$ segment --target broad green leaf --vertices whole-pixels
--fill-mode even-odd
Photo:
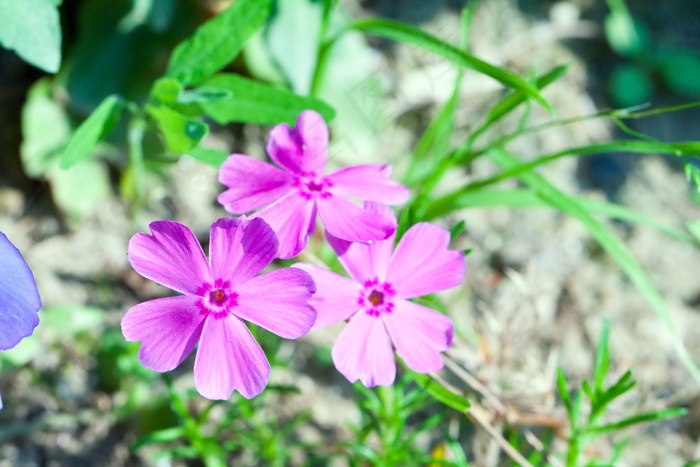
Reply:
[[[55,337],[70,336],[83,331],[93,330],[104,322],[105,316],[105,312],[98,308],[82,305],[63,305],[46,308],[42,311],[41,315],[42,333],[50,334]]]
[[[322,101],[313,97],[299,96],[289,91],[271,86],[233,74],[218,74],[202,86],[208,89],[214,89],[231,92],[232,97],[201,103],[203,110],[219,124],[223,124],[231,122],[244,122],[260,124],[274,124],[282,122],[293,124],[299,113],[304,110],[311,109],[318,111],[326,121],[332,120],[335,115],[334,109]]]
[[[271,55],[284,73],[294,92],[303,95],[309,94],[317,59],[321,29],[322,3],[305,0],[276,0],[276,12],[269,24],[266,35]]]
[[[0,0],[0,45],[15,52],[27,62],[49,73],[56,73],[60,67],[61,57],[61,35],[59,14],[56,1],[48,0]]]
[[[519,90],[528,96],[534,99],[547,109],[553,113],[552,107],[542,96],[536,87],[514,73],[481,60],[415,27],[395,21],[376,18],[356,20],[350,27],[363,32],[415,45],[445,58],[461,66],[469,68],[493,78],[504,84],[505,86]]]
[[[672,91],[681,95],[697,97],[700,96],[700,54],[692,50],[682,49],[677,49],[666,51],[662,54],[658,64],[658,68],[660,76],[664,84]]]
[[[417,373],[411,370],[407,370],[419,386],[426,390],[433,397],[440,402],[454,409],[463,413],[469,409],[470,405],[469,401],[464,397],[454,393],[443,387],[429,376],[425,374]]]
[[[660,294],[653,285],[645,272],[633,256],[625,244],[607,227],[598,221],[575,200],[559,191],[540,175],[531,171],[520,174],[519,178],[537,192],[540,197],[552,206],[564,212],[580,221],[603,248],[618,264],[627,275],[631,281],[660,317],[674,337],[674,345],[681,361],[691,375],[700,383],[700,372],[688,353],[680,337],[675,324]],[[503,168],[508,169],[520,164],[519,159],[501,148],[488,152],[489,157]]]
[[[61,168],[68,168],[88,156],[97,143],[108,136],[114,128],[120,117],[122,108],[120,98],[116,96],[108,96],[96,109],[75,131],[61,157]]]
[[[187,154],[195,145],[201,141],[208,132],[208,126],[204,123],[200,121],[186,116],[176,111],[164,106],[148,106],[147,111],[155,120],[164,137],[168,149],[174,153],[181,154]]]
[[[162,77],[154,82],[150,93],[151,97],[160,103],[166,105],[170,105],[176,102],[177,98],[185,87],[176,79],[168,77]]]
[[[614,68],[609,80],[609,92],[614,104],[620,107],[629,107],[643,104],[650,101],[653,95],[654,89],[654,84],[651,76],[648,71],[638,65],[630,63],[622,63]]]
[[[40,79],[29,90],[26,102],[22,110],[22,142],[20,150],[23,168],[27,175],[36,178],[43,176],[49,169],[54,166],[70,137],[72,131],[69,119],[62,107],[52,99],[50,92],[52,87],[51,82],[47,79]]]
[[[480,189],[478,190],[459,190],[433,201],[428,208],[424,220],[429,221],[455,210],[472,207],[487,207],[498,206],[521,207],[547,207],[551,206],[530,189]],[[663,224],[653,217],[641,214],[617,204],[594,200],[582,197],[570,197],[584,209],[593,214],[606,216],[611,218],[650,226],[673,238],[687,243],[695,247],[700,247],[700,227],[697,239],[682,230]]]
[[[111,194],[111,183],[105,165],[97,160],[84,160],[67,169],[56,168],[48,174],[52,190],[53,198],[57,205],[67,212],[71,222],[76,222],[86,215],[92,212],[97,206],[105,201]]]
[[[261,27],[268,16],[272,0],[237,0],[222,13],[200,26],[191,37],[182,42],[175,48],[167,68],[166,75],[178,79],[183,85],[193,85],[198,83],[220,70],[230,63],[239,53],[247,39]]]
[[[204,148],[200,146],[196,146],[191,149],[188,154],[193,157],[193,158],[213,166],[219,168],[229,155],[221,151],[212,149]]]

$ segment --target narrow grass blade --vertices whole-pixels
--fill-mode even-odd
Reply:
[[[607,227],[598,221],[577,202],[559,191],[540,175],[533,172],[526,172],[518,176],[521,180],[535,190],[541,198],[552,206],[564,212],[580,221],[603,248],[619,265],[627,275],[631,281],[660,317],[674,337],[674,345],[681,361],[691,375],[700,383],[700,371],[692,360],[680,338],[677,328],[660,294],[653,285],[645,272],[622,241]],[[505,169],[509,169],[520,164],[519,159],[503,149],[496,149],[487,153],[491,159]]]
[[[536,87],[514,73],[481,60],[415,27],[395,21],[377,18],[358,19],[349,28],[371,34],[415,45],[456,63],[461,66],[469,68],[493,78],[510,88],[516,89],[535,100],[548,110],[553,113],[553,109],[540,93]]]

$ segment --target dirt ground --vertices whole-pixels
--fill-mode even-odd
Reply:
[[[580,223],[556,211],[540,208],[467,208],[438,221],[448,227],[463,219],[467,225],[456,246],[472,249],[466,283],[443,296],[458,332],[444,377],[479,402],[495,427],[502,425],[492,400],[500,401],[518,428],[538,431],[537,425],[564,426],[565,414],[556,396],[556,367],[561,366],[573,384],[590,377],[594,349],[604,317],[610,318],[612,374],[618,376],[631,367],[640,385],[612,409],[611,417],[680,405],[689,409],[688,417],[625,430],[620,436],[591,444],[590,452],[606,455],[623,436],[630,440],[619,467],[680,467],[700,456],[700,386],[681,365],[674,344],[675,338],[618,267],[591,238]],[[214,169],[184,157],[170,170],[168,182],[155,188],[153,200],[134,221],[124,203],[115,195],[77,225],[69,225],[52,202],[48,183],[25,178],[19,166],[20,111],[27,87],[38,75],[5,51],[0,54],[0,229],[16,244],[33,270],[46,308],[82,303],[105,311],[99,320],[85,324],[85,333],[94,337],[116,327],[129,306],[162,293],[162,288],[141,279],[128,265],[125,248],[131,235],[156,219],[174,219],[187,224],[203,239],[212,221],[227,214],[212,201],[220,190]],[[5,408],[0,414],[0,466],[32,466],[95,465],[153,465],[152,450],[128,451],[136,437],[134,427],[111,412],[121,396],[98,389],[97,358],[82,352],[68,336],[40,330],[32,360],[17,366],[4,362],[0,382]],[[605,45],[599,25],[601,2],[579,0],[559,3],[489,0],[480,7],[472,36],[473,54],[493,63],[506,66],[523,75],[573,61],[577,62],[567,76],[544,93],[562,118],[591,114],[607,107]],[[343,119],[362,120],[362,115],[337,117],[332,165],[381,159],[395,164],[399,176],[419,131],[448,96],[454,71],[443,62],[412,48],[370,40],[379,49],[378,74],[392,92],[384,100],[388,126],[351,133],[340,127]],[[682,168],[672,159],[655,156],[611,156],[579,161],[567,157],[540,170],[560,190],[600,200],[611,200],[678,228],[698,218],[698,207],[690,199]],[[700,284],[697,279],[698,250],[648,227],[617,221],[608,223],[624,240],[664,297],[682,340],[694,360],[700,363]],[[337,334],[337,327],[294,342],[285,351],[294,356],[292,370],[273,376],[279,384],[295,382],[302,392],[280,403],[279,411],[313,409],[314,419],[302,435],[328,443],[349,435],[345,423],[358,417],[342,379],[318,379],[303,361],[317,345],[329,345]],[[352,14],[393,14],[451,41],[459,36],[454,2],[393,2],[379,1],[348,4]],[[608,121],[594,120],[519,139],[508,148],[527,159],[563,148],[621,136]],[[500,93],[499,85],[468,71],[463,82],[455,143],[464,138]],[[634,122],[635,128],[663,140],[697,139],[698,110]],[[214,133],[212,144],[262,158],[266,129],[237,126],[235,139],[228,127]],[[477,429],[470,439],[476,466],[506,465],[488,432]],[[494,165],[481,159],[468,171],[452,174],[443,188],[494,173]],[[678,32],[691,48],[699,45],[698,33],[682,22]],[[652,103],[654,107],[683,101],[678,97],[660,92]],[[459,376],[464,369],[486,389],[477,390]],[[532,122],[543,122],[550,118],[543,110],[532,108]],[[684,2],[666,2],[659,20],[663,22],[667,11]],[[185,369],[176,380],[186,386],[192,374]],[[502,128],[512,128],[518,121],[510,120]],[[348,138],[359,151],[349,150]]]

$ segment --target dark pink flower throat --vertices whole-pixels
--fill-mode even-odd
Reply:
[[[326,177],[318,176],[312,172],[305,172],[298,176],[293,185],[299,190],[300,195],[309,200],[317,196],[325,198],[332,196],[332,194],[327,190],[334,185]]]
[[[362,306],[367,314],[378,317],[382,313],[389,313],[393,312],[394,304],[392,298],[396,292],[389,283],[382,283],[376,278],[372,280],[366,281],[358,299],[358,304]]]
[[[237,294],[231,290],[231,285],[229,281],[224,281],[221,279],[217,279],[214,284],[205,283],[199,287],[196,293],[199,297],[197,304],[202,314],[210,314],[215,318],[223,318],[229,313],[231,308],[237,306]]]

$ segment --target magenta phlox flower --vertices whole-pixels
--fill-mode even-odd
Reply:
[[[270,365],[263,351],[243,321],[249,321],[284,338],[295,339],[307,333],[315,321],[316,313],[308,301],[315,290],[314,282],[306,272],[293,268],[285,268],[258,275],[275,258],[278,248],[277,238],[270,226],[261,219],[248,219],[221,218],[211,226],[208,262],[199,243],[189,228],[175,221],[158,221],[150,224],[151,235],[136,233],[129,242],[128,258],[134,269],[143,276],[184,294],[140,303],[129,310],[120,323],[127,341],[142,341],[138,357],[145,367],[158,372],[170,371],[179,365],[199,342],[194,365],[195,386],[201,395],[210,399],[228,399],[235,389],[248,399],[261,393],[269,379]]]
[[[349,321],[332,347],[332,359],[337,369],[351,382],[359,380],[367,387],[392,384],[396,371],[392,345],[409,368],[422,374],[442,369],[443,364],[440,354],[450,346],[453,334],[453,323],[446,315],[407,300],[455,287],[463,281],[467,269],[463,252],[449,249],[450,233],[442,227],[428,223],[418,223],[407,230],[394,251],[395,235],[369,245],[349,242],[329,236],[328,240],[351,279],[317,266],[303,263],[294,265],[310,273],[317,285],[318,290],[311,301],[318,314],[313,330],[341,321]],[[373,203],[365,203],[365,208],[378,215],[396,218],[389,207]]]
[[[19,251],[4,234],[0,232],[0,350],[6,350],[14,347],[24,338],[30,336],[39,322],[38,312],[42,305],[32,272]],[[0,397],[0,410],[4,406]]]
[[[221,166],[218,180],[229,188],[217,197],[226,210],[234,214],[242,214],[267,206],[251,217],[261,217],[269,223],[278,235],[280,243],[279,258],[292,258],[305,248],[309,236],[313,233],[318,212],[327,232],[335,237],[354,242],[367,242],[385,239],[395,231],[396,223],[363,209],[346,198],[350,197],[393,205],[407,202],[410,190],[405,186],[390,180],[391,165],[370,164],[345,168],[324,176],[328,142],[328,128],[322,116],[308,109],[300,114],[293,129],[282,123],[271,130],[266,150],[277,167],[241,154],[232,154]]]

